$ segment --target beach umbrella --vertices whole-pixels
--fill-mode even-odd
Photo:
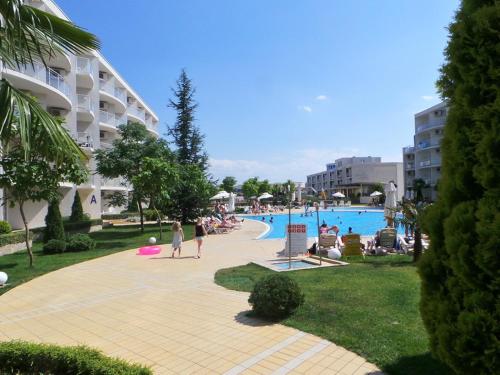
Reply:
[[[336,198],[345,198],[345,195],[340,192],[335,192],[337,193],[333,193],[332,196]]]
[[[235,211],[236,194],[232,193],[229,193],[228,209],[228,213],[229,211],[231,213]]]
[[[370,197],[375,197],[383,195],[384,194],[378,191],[374,191],[374,192],[370,194]]]
[[[396,195],[397,189],[392,181],[387,183],[385,187],[385,194],[386,196],[384,208],[384,215],[388,222],[388,225],[392,225],[396,212],[397,203],[397,199]]]
[[[257,198],[259,200],[271,198],[274,196],[266,192],[264,193]]]
[[[209,199],[212,200],[216,200],[225,199],[229,198],[229,193],[228,193],[225,191],[220,191],[214,196]]]

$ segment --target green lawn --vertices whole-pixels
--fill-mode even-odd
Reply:
[[[387,257],[370,257],[365,260],[359,259],[350,259],[351,264],[345,267],[328,268],[288,272],[287,274],[298,282],[306,296],[305,303],[294,315],[282,322],[287,325],[323,337],[359,354],[380,367],[389,374],[414,375],[444,375],[450,372],[430,356],[426,333],[418,309],[420,280],[410,258],[401,256],[389,256]],[[256,280],[263,276],[275,272],[253,264],[218,271],[215,276],[216,283],[230,289],[250,292]]]
[[[91,251],[83,252],[70,252],[61,254],[49,255],[42,254],[42,243],[36,242],[33,247],[35,256],[34,265],[30,270],[28,256],[26,251],[0,257],[0,271],[6,272],[9,277],[8,284],[5,288],[0,288],[0,295],[12,288],[43,274],[77,263],[125,250],[139,247],[148,244],[148,237],[155,236],[158,240],[159,234],[158,225],[149,225],[145,226],[145,230],[143,234],[137,224],[133,226],[110,227],[98,232],[90,233],[90,236],[97,241],[96,249]],[[163,232],[163,240],[156,242],[159,244],[170,243],[172,236],[169,225],[165,225]],[[191,239],[193,235],[193,226],[183,226],[186,239]]]

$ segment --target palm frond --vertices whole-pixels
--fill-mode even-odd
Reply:
[[[35,61],[39,61],[45,64],[47,60],[62,52],[66,51],[75,54],[84,54],[99,49],[100,44],[96,36],[71,23],[54,15],[26,5],[20,0],[0,0],[0,15],[2,19],[0,31],[0,57],[6,65],[12,67],[31,64]]]
[[[86,156],[59,121],[45,111],[35,99],[10,85],[5,79],[0,79],[0,139],[4,145],[10,142],[18,142],[24,151],[27,159],[32,148],[36,147],[37,151],[46,155],[48,160],[58,163],[68,158],[74,158],[77,154],[82,160]]]

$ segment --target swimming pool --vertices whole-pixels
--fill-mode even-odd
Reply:
[[[290,263],[292,269],[297,269],[310,268],[317,267],[318,265],[302,260],[292,260]],[[284,270],[289,269],[289,263],[287,262],[276,262],[272,264],[272,266],[279,270]]]
[[[362,235],[374,235],[377,230],[385,227],[386,222],[382,211],[362,210],[346,210],[344,211],[336,209],[333,211],[319,211],[319,220],[320,226],[324,221],[330,227],[334,225],[338,226],[340,230],[339,235],[347,234],[349,226],[353,228],[353,232]],[[288,215],[284,214],[275,215],[263,214],[264,215],[248,216],[244,218],[260,221],[265,217],[265,223],[270,226],[270,230],[259,239],[269,239],[284,238],[286,227],[288,223]],[[301,214],[292,214],[292,224],[307,224],[307,237],[317,237],[316,212],[313,212],[313,216],[301,217]],[[272,215],[274,223],[269,223]],[[398,232],[403,231],[399,227]]]

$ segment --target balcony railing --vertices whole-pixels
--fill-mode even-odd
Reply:
[[[135,106],[129,106],[128,109],[128,113],[135,117],[139,118],[140,119],[144,122],[145,122],[145,113],[144,109],[141,109]]]
[[[406,146],[408,147],[404,147],[403,150],[404,153],[413,153],[415,150],[416,149],[412,146]]]
[[[113,96],[121,101],[121,102],[126,103],[127,97],[126,90],[122,88],[115,86],[115,81],[114,77],[109,78],[111,79],[105,80],[101,78],[100,77],[99,83],[100,81],[100,90],[101,90]]]
[[[415,165],[414,163],[407,163],[405,164],[406,168],[407,169],[414,169]]]
[[[47,68],[43,65],[35,62],[33,65],[30,64],[23,66],[16,70],[31,77],[43,82],[53,87],[64,94],[68,97],[70,97],[70,86],[65,82],[64,77],[57,72],[51,68]]]
[[[119,116],[113,113],[108,112],[103,110],[99,110],[99,121],[106,124],[110,125],[114,127],[126,123],[126,120],[124,116]]]
[[[445,120],[443,119],[435,119],[426,124],[421,125],[416,128],[416,133],[419,133],[432,128],[440,127],[444,127],[445,125]]]
[[[103,149],[109,149],[113,147],[112,143],[111,142],[107,142],[102,140],[100,142],[100,148]]]
[[[85,57],[77,57],[77,74],[92,74],[92,66],[90,62],[90,59]]]
[[[126,181],[122,178],[118,177],[119,178],[102,178],[101,183],[102,186],[111,187],[118,187],[125,188],[128,186],[127,185]]]
[[[94,108],[93,103],[88,95],[78,94],[77,95],[77,110],[81,112],[94,112]]]
[[[440,142],[438,141],[422,141],[418,143],[416,147],[420,150],[429,148],[434,147],[438,147],[440,146]]]
[[[119,87],[115,87],[114,90],[114,96],[124,103],[126,103],[127,97],[126,90],[124,89]]]
[[[87,132],[78,132],[75,138],[76,141],[79,146],[83,148],[94,148],[94,144],[93,139]]]

